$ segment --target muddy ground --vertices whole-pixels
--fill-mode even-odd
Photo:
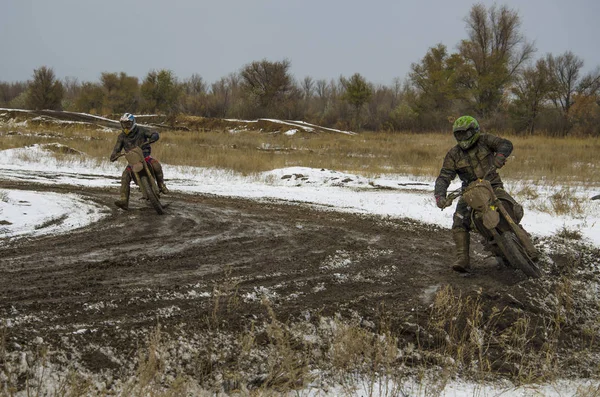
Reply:
[[[495,308],[506,311],[506,318],[493,324],[500,332],[521,316],[531,318],[532,345],[543,346],[546,342],[542,330],[559,310],[567,310],[556,290],[566,275],[575,277],[566,321],[557,338],[557,352],[571,358],[572,352],[586,348],[592,358],[598,351],[597,339],[583,332],[594,325],[594,314],[588,300],[575,298],[585,280],[572,276],[578,268],[588,277],[597,277],[598,250],[578,254],[546,250],[543,280],[529,280],[519,271],[485,262],[481,244],[474,245],[474,271],[467,276],[450,271],[453,248],[450,231],[409,221],[336,212],[325,207],[265,200],[257,201],[206,195],[171,194],[165,200],[169,205],[164,215],[158,215],[133,195],[130,211],[122,212],[113,206],[117,190],[34,185],[0,181],[0,188],[76,193],[105,206],[109,214],[102,221],[71,233],[16,241],[0,248],[0,320],[5,352],[14,356],[46,349],[55,365],[95,374],[122,373],[133,369],[128,360],[134,361],[152,329],[159,324],[166,337],[198,338],[217,329],[232,336],[270,317],[265,305],[265,297],[278,320],[285,323],[315,319],[319,316],[355,319],[375,333],[384,311],[388,324],[403,344],[417,341],[419,324],[426,328],[435,293],[450,285],[456,295],[480,299],[485,316]],[[585,357],[580,363],[563,363],[576,376],[595,376],[597,370]]]

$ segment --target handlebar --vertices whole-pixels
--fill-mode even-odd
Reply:
[[[448,207],[450,207],[455,199],[463,195],[463,190],[464,189],[460,188],[450,193],[446,198],[443,207],[440,209],[443,210]]]
[[[463,188],[462,187],[458,189],[454,191],[453,191],[447,195],[444,205],[441,209],[442,211],[446,208],[451,206],[454,200],[459,197],[462,196],[463,192]],[[496,168],[493,164],[491,166],[485,174],[481,179],[486,179],[489,174],[497,170],[497,166]],[[600,195],[599,195],[595,197],[599,199],[600,199]]]
[[[155,142],[156,141],[152,141],[146,140],[148,141],[145,141],[141,144],[135,147],[142,149],[143,146],[147,144],[151,144]],[[118,154],[117,155],[112,161],[115,161],[121,157],[125,156],[127,152],[122,152]]]

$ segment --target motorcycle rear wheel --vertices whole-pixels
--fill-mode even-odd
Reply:
[[[150,181],[147,176],[141,176],[140,178],[141,188],[144,192],[150,203],[155,210],[161,216],[164,212],[163,206],[162,206],[158,197],[154,191],[151,186]]]
[[[514,232],[510,231],[506,231],[500,236],[504,241],[504,245],[506,249],[505,256],[509,263],[523,271],[528,276],[532,278],[538,278],[542,276],[542,273],[538,267],[527,254],[526,250],[523,248]]]

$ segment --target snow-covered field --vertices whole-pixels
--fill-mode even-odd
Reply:
[[[412,219],[449,228],[452,222],[453,209],[440,210],[436,207],[432,196],[434,179],[402,175],[386,175],[376,178],[369,178],[331,170],[297,167],[272,170],[255,176],[247,177],[226,170],[188,167],[177,167],[164,164],[166,180],[171,190],[186,193],[206,193],[255,199],[274,199],[309,203],[333,210]],[[86,202],[75,194],[59,196],[14,190],[0,190],[0,231],[0,238],[61,232],[67,231],[65,226],[80,227],[97,220],[103,213],[94,203]],[[78,155],[72,155],[70,160],[58,160],[42,144],[29,147],[0,151],[0,173],[3,179],[25,181],[48,184],[64,184],[76,186],[117,187],[124,164],[120,162],[98,164]],[[576,231],[595,245],[600,245],[600,200],[594,201],[587,199],[600,192],[583,187],[570,187],[570,194],[582,198],[579,212],[574,215],[560,215],[539,211],[552,195],[560,191],[562,187],[536,186],[528,183],[528,188],[535,187],[537,196],[534,201],[519,199],[526,211],[522,223],[529,232],[539,236],[550,236],[565,228]],[[506,189],[514,194],[522,188],[523,182],[505,180]],[[55,219],[68,217],[61,228],[39,227]],[[450,189],[459,187],[457,179]]]

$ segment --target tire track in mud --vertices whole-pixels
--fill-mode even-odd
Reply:
[[[130,351],[139,344],[138,331],[151,329],[159,321],[166,330],[184,327],[192,332],[201,332],[217,309],[223,329],[235,332],[267,314],[260,300],[267,297],[279,319],[283,321],[313,313],[328,315],[339,313],[373,319],[381,304],[404,319],[428,305],[439,287],[449,283],[459,290],[470,291],[483,287],[490,290],[522,281],[524,276],[509,270],[479,268],[474,278],[465,278],[448,270],[452,245],[449,231],[409,221],[327,211],[310,206],[270,201],[258,201],[203,195],[172,194],[164,200],[171,203],[162,217],[132,197],[131,210],[124,212],[111,208],[117,192],[90,188],[77,188],[78,193],[110,209],[110,215],[93,225],[65,234],[20,241],[0,249],[0,317],[6,320],[11,340],[25,346],[38,335],[57,349],[67,349],[65,340],[83,351],[94,343]],[[69,192],[73,187],[33,185],[0,182],[0,187]]]

